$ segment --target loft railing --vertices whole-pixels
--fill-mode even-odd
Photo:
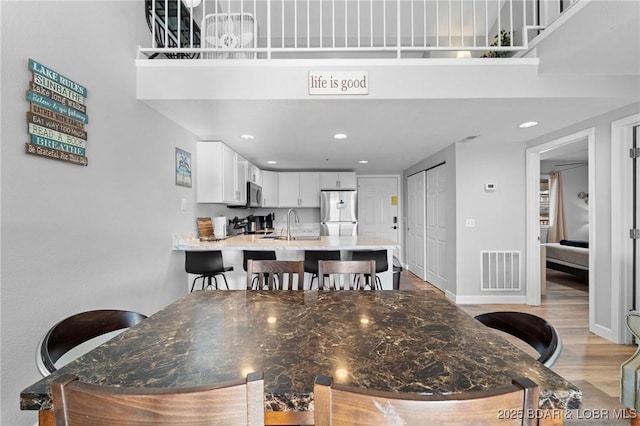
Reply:
[[[527,49],[530,36],[543,28],[540,24],[540,0],[203,0],[145,0],[147,20],[151,33],[150,47],[140,47],[139,51],[151,58],[161,54],[170,58],[237,59],[305,58],[312,57],[387,57],[510,56],[516,52]],[[193,8],[186,5],[197,3]]]

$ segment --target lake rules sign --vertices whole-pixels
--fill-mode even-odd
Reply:
[[[369,85],[368,71],[309,71],[308,85],[309,95],[368,95]]]
[[[86,88],[34,60],[29,59],[29,69],[33,74],[26,93],[26,97],[30,105],[27,114],[27,127],[30,141],[25,144],[26,153],[43,157],[50,158],[85,166],[89,163],[86,154],[87,133],[85,127],[89,120],[85,103],[87,92]]]

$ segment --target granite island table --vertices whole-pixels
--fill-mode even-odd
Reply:
[[[242,267],[242,250],[274,250],[278,260],[303,260],[305,250],[340,250],[342,260],[349,260],[352,251],[361,250],[387,250],[388,270],[379,274],[383,290],[393,290],[393,272],[392,268],[394,251],[399,247],[398,243],[390,240],[351,236],[298,236],[299,239],[287,240],[267,238],[262,234],[245,234],[237,235],[218,241],[201,241],[192,234],[174,234],[173,239],[173,251],[209,251],[218,250],[222,252],[225,266],[234,266],[234,271],[225,273],[230,289],[246,289],[246,274]],[[305,288],[309,288],[310,275],[305,280]],[[193,276],[189,276],[187,282],[190,289]]]
[[[263,371],[265,380],[265,407],[267,424],[313,424],[313,384],[316,374],[332,375],[336,381],[363,388],[402,392],[445,394],[502,387],[516,377],[528,377],[540,386],[540,415],[544,423],[563,424],[563,409],[578,408],[581,401],[580,390],[473,318],[446,299],[425,291],[197,291],[182,298],[106,343],[22,391],[20,401],[22,410],[40,410],[41,426],[52,418],[49,382],[61,374],[72,373],[87,382],[118,386],[180,387],[213,383],[240,377],[252,371]]]

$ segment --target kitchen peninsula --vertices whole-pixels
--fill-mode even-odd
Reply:
[[[217,241],[200,241],[195,235],[187,234],[176,234],[173,238],[173,250],[180,251],[209,251],[220,250],[223,255],[225,266],[234,266],[234,271],[225,273],[231,289],[241,290],[246,288],[246,274],[242,266],[243,250],[275,250],[277,259],[282,260],[303,260],[305,250],[340,250],[342,260],[350,260],[352,251],[367,250],[387,250],[389,270],[379,274],[383,289],[390,291],[393,287],[393,279],[392,270],[394,250],[399,247],[398,243],[388,240],[351,236],[299,236],[291,240],[272,238],[259,234],[236,235]],[[305,277],[305,288],[308,288],[308,281],[311,277]]]

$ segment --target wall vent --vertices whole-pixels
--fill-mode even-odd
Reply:
[[[481,251],[481,291],[516,291],[521,289],[521,251]]]

